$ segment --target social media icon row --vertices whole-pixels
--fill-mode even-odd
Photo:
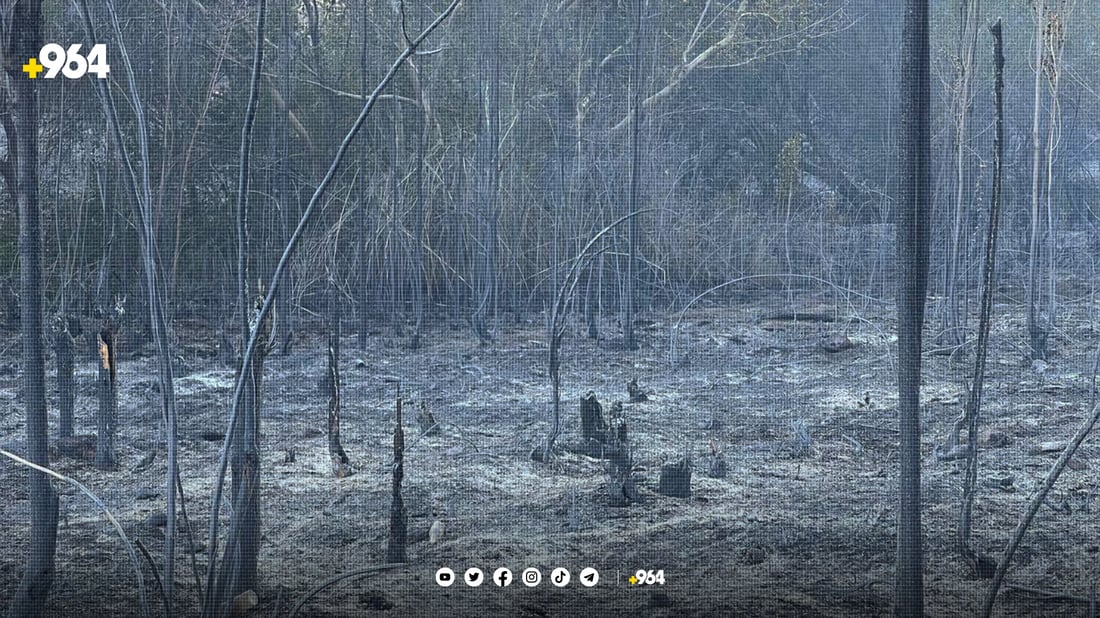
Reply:
[[[542,573],[536,568],[531,567],[524,570],[519,578],[526,587],[537,587],[542,582]],[[464,572],[463,578],[468,587],[477,587],[484,583],[484,574],[482,570],[472,566]],[[557,587],[565,587],[571,582],[571,574],[567,569],[559,567],[553,570],[550,575],[550,582]],[[513,574],[509,569],[501,567],[495,570],[492,577],[493,583],[499,587],[509,587],[513,581]],[[449,587],[456,581],[456,574],[451,568],[443,567],[436,571],[436,583],[442,587]],[[579,580],[584,587],[595,587],[599,580],[599,573],[595,568],[587,567],[580,572]]]

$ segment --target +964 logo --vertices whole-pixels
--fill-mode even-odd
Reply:
[[[82,44],[70,44],[67,49],[58,43],[48,43],[42,47],[37,57],[29,58],[22,68],[24,73],[31,79],[53,79],[60,75],[69,79],[78,79],[90,74],[102,79],[106,78],[111,70],[107,60],[107,49],[104,43],[93,45],[86,55],[81,50]]]
[[[629,583],[633,586],[665,585],[665,575],[663,569],[653,570],[639,569],[628,579]]]

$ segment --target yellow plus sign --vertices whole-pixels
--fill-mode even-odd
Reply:
[[[632,586],[638,583],[638,579],[633,575],[628,580]]]
[[[28,60],[28,62],[22,66],[22,70],[28,75],[30,79],[36,79],[37,75],[45,68],[33,57]]]

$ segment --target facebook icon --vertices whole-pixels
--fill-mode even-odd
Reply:
[[[498,568],[493,574],[494,583],[499,587],[508,587],[512,582],[512,574],[510,570],[506,568]]]

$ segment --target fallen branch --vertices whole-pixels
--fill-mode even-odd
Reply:
[[[376,565],[355,570],[335,576],[323,582],[311,590],[301,599],[296,603],[290,612],[289,618],[294,618],[305,604],[312,598],[327,588],[335,584],[348,579],[367,576],[373,574],[406,566],[406,563],[386,563],[388,564]]]
[[[1090,599],[1086,597],[1081,597],[1067,593],[1063,593],[1015,584],[1009,584],[1004,585],[1009,589],[1033,595],[1044,600],[1048,600],[1071,601],[1083,603],[1089,603]]]
[[[1021,518],[1014,532],[1011,540],[998,564],[993,580],[983,606],[982,615],[988,618],[992,615],[993,606],[1009,565],[1028,527],[1041,506],[1045,501],[1047,495],[1080,445],[1100,419],[1100,408],[1097,404],[1096,393],[1094,388],[1089,417],[1084,420],[1072,439],[1048,473],[1039,489],[1029,502],[1026,512]],[[1094,367],[1094,378],[1096,372]]]
[[[149,565],[158,588],[163,589],[163,584],[159,568],[146,547],[141,543],[140,539],[136,539],[134,543],[137,549],[145,559],[148,564]],[[165,607],[166,615],[170,615],[170,609],[167,605],[167,601],[165,598]]]
[[[770,278],[784,278],[808,280],[824,284],[840,292],[866,300],[874,302],[884,302],[879,299],[863,294],[851,289],[845,288],[823,278],[812,275],[793,273],[777,273],[771,274],[748,275],[735,278],[714,286],[700,293],[693,298],[681,309],[675,322],[670,329],[668,358],[670,365],[676,365],[677,361],[675,350],[676,335],[680,325],[687,311],[698,301],[714,292],[730,286],[752,280]]]

